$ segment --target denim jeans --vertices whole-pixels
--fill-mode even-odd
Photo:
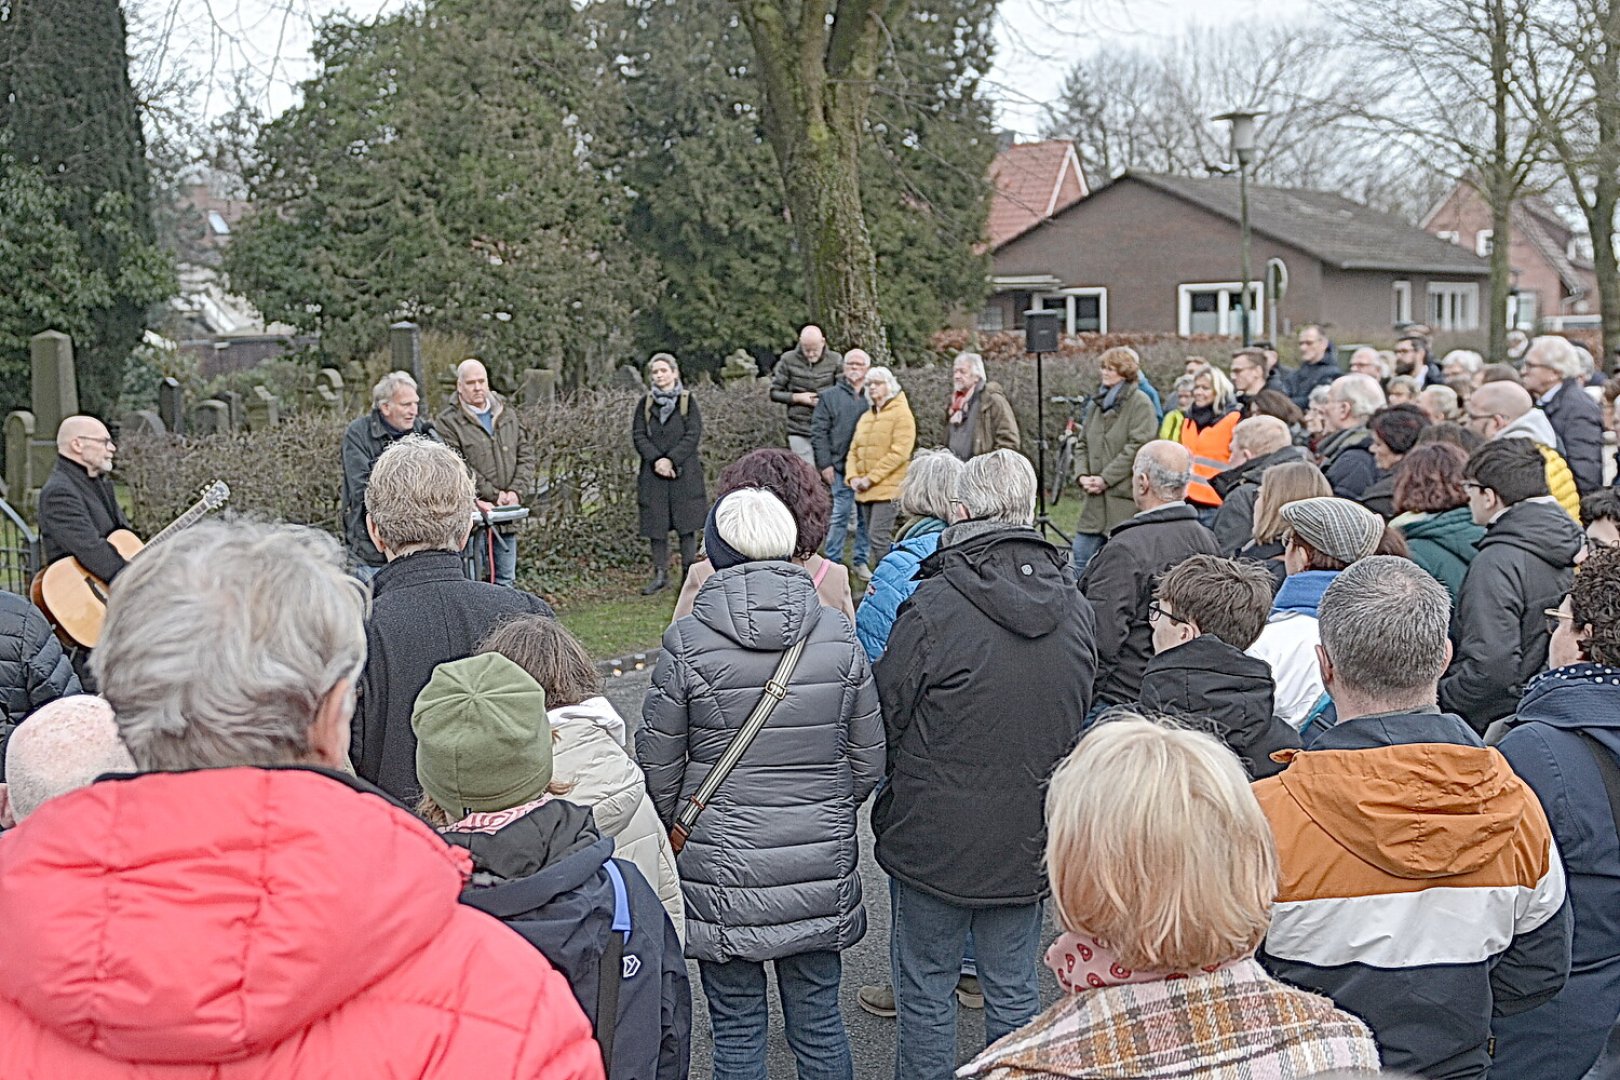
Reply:
[[[1100,534],[1089,534],[1076,531],[1071,542],[1071,563],[1077,580],[1084,572],[1089,562],[1101,548],[1106,538]]]
[[[503,535],[496,530],[474,527],[463,553],[464,559],[471,555],[475,569],[475,580],[490,582],[489,553],[489,538],[493,535],[494,549],[495,584],[511,587],[515,582],[517,534]]]
[[[974,942],[978,976],[985,1003],[986,1046],[1033,1019],[1039,1009],[1038,964],[1042,925],[1041,904],[980,908],[960,907],[896,881],[891,942],[891,961],[897,1011],[895,1080],[952,1080],[956,1066],[956,986],[960,977],[965,943],[970,932]]]
[[[849,522],[852,516],[856,522],[853,558],[854,565],[865,565],[869,551],[869,540],[867,522],[855,510],[855,492],[845,483],[843,469],[835,469],[834,481],[831,488],[832,503],[827,536],[822,547],[823,556],[836,563],[842,562]]]
[[[852,1055],[838,1000],[841,975],[841,956],[834,951],[815,951],[773,960],[783,1013],[785,1037],[796,1058],[798,1080],[853,1080]],[[769,1019],[765,963],[735,960],[727,962],[699,961],[701,980],[709,1007],[713,1044],[713,1080],[767,1080],[766,1054]]]

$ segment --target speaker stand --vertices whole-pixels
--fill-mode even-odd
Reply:
[[[1037,385],[1037,509],[1034,526],[1044,537],[1050,538],[1050,534],[1056,534],[1067,545],[1072,545],[1072,538],[1054,525],[1048,512],[1046,493],[1047,481],[1045,466],[1047,439],[1044,416],[1046,397],[1044,390],[1044,358],[1047,353],[1035,352]]]

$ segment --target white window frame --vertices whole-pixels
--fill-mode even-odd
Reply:
[[[1412,314],[1412,289],[1410,280],[1394,280],[1392,286],[1394,314],[1393,323],[1396,325],[1409,324],[1413,321]]]
[[[1491,255],[1493,245],[1494,229],[1483,229],[1476,232],[1474,247],[1476,255],[1485,259]]]
[[[1539,304],[1539,294],[1530,290],[1509,293],[1507,323],[1508,329],[1517,329],[1533,332],[1540,317]]]
[[[1033,310],[1048,310],[1047,303],[1052,301],[1052,309],[1064,311],[1064,334],[1076,334],[1077,308],[1074,297],[1096,297],[1099,302],[1099,333],[1108,333],[1108,289],[1104,287],[1073,287],[1035,295],[1032,299]]]
[[[1242,290],[1239,281],[1223,282],[1186,283],[1178,285],[1178,335],[1185,337],[1191,335],[1191,298],[1194,293],[1219,292],[1217,334],[1223,336],[1238,336],[1241,332],[1241,322],[1230,302],[1233,294]],[[1251,336],[1261,334],[1265,325],[1264,281],[1251,280],[1250,290],[1254,303],[1250,321]]]
[[[1480,325],[1479,283],[1475,282],[1432,281],[1427,283],[1425,311],[1428,323],[1434,330],[1446,332],[1478,330]],[[1448,306],[1462,308],[1461,312],[1443,307],[1437,312],[1434,305],[1436,298],[1447,297],[1451,302]]]
[[[980,311],[976,321],[976,328],[982,332],[1000,332],[1007,329],[1006,324],[1006,313],[1003,304],[992,302],[986,303]],[[987,317],[994,314],[994,325],[991,325],[991,320]]]

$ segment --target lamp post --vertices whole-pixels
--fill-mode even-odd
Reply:
[[[1230,123],[1231,152],[1236,160],[1239,177],[1240,193],[1241,275],[1239,292],[1242,342],[1245,347],[1251,345],[1251,306],[1250,231],[1247,186],[1247,169],[1253,158],[1255,149],[1255,119],[1263,113],[1258,111],[1234,110],[1213,117],[1214,120]]]

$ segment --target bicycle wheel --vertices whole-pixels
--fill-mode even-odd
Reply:
[[[1047,502],[1049,507],[1060,502],[1064,491],[1071,479],[1075,446],[1074,439],[1065,437],[1062,441],[1055,460],[1052,473],[1048,481]]]

